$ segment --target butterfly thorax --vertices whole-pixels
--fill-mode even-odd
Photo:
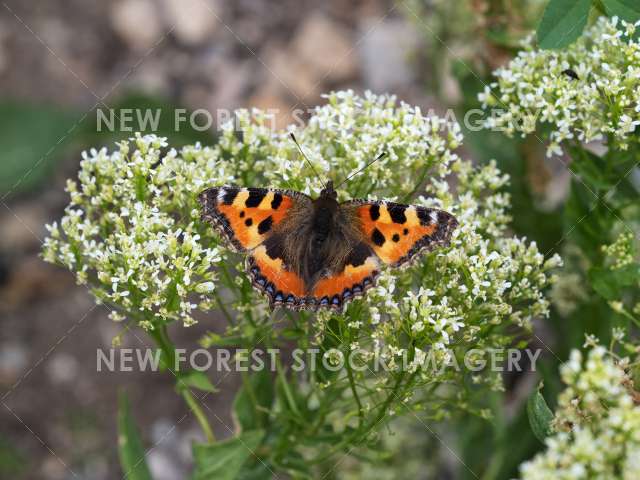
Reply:
[[[313,209],[309,233],[308,246],[304,260],[303,274],[306,279],[310,280],[317,276],[326,265],[327,255],[332,249],[332,244],[339,230],[339,204],[337,201],[337,196],[331,181],[328,186],[323,190],[318,198],[313,201]]]

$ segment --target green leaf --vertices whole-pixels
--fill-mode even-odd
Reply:
[[[546,7],[541,21],[538,27],[537,32],[538,41],[541,48],[546,49],[562,48],[572,43],[581,35],[587,22],[591,6],[591,0],[550,0]]]
[[[195,470],[193,476],[193,480],[233,480],[237,478],[243,466],[248,459],[255,456],[255,452],[262,441],[265,433],[262,429],[246,432],[228,440],[211,444],[195,444],[193,450],[195,465]]]
[[[640,269],[637,264],[632,264],[623,268],[617,269],[610,269],[599,267],[592,267],[588,273],[589,280],[594,290],[600,295],[607,300],[614,300],[621,297],[623,288],[635,285],[640,278]]]
[[[0,194],[24,192],[34,188],[50,177],[51,172],[64,147],[76,132],[73,128],[78,119],[72,113],[51,107],[39,105],[31,105],[10,101],[0,101],[0,158]]]
[[[263,369],[252,374],[242,381],[245,382],[239,390],[234,400],[233,407],[233,413],[235,421],[240,427],[242,431],[246,431],[264,427],[264,420],[270,410],[274,397],[274,382],[267,367]]]
[[[564,217],[564,240],[576,243],[587,257],[595,264],[600,264],[602,255],[601,246],[605,237],[610,233],[616,217],[611,211],[611,206],[605,205],[603,201],[596,197],[593,187],[589,187],[574,179],[571,184],[571,190],[565,206]]]
[[[551,423],[554,417],[553,413],[548,406],[544,398],[538,388],[529,398],[527,402],[527,412],[531,428],[535,436],[542,442],[552,433]]]
[[[573,148],[571,152],[572,161],[569,166],[570,170],[578,175],[595,190],[599,189],[608,190],[618,183],[620,177],[616,175],[607,174],[608,170],[606,162],[607,159],[602,158],[587,150],[580,148]]]
[[[125,393],[119,394],[118,423],[118,446],[120,462],[122,468],[124,472],[124,478],[128,480],[151,480],[152,478],[148,467],[145,460],[145,452],[137,430],[130,412],[129,403]]]
[[[602,0],[606,11],[607,15],[611,16],[617,16],[626,21],[632,23],[634,23],[640,19],[640,3],[636,0]]]
[[[218,390],[211,382],[209,378],[203,371],[191,370],[186,372],[179,374],[178,388],[187,388],[192,387],[204,391],[214,393],[218,391]]]

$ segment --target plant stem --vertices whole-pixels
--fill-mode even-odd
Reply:
[[[166,325],[162,325],[148,333],[161,350],[167,360],[167,368],[174,376],[176,380],[176,385],[178,390],[197,420],[209,443],[215,442],[215,437],[206,417],[188,386],[184,385],[180,378],[180,372],[175,370],[175,348],[168,335]]]
[[[207,439],[207,443],[214,443],[216,440],[213,432],[203,411],[194,397],[189,388],[186,387],[181,389],[181,393],[187,404],[193,413],[197,420]]]

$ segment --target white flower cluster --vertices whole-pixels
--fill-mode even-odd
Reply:
[[[546,439],[547,450],[520,467],[523,480],[546,480],[551,478],[562,480],[600,479],[605,480],[630,480],[640,478],[640,408],[634,400],[633,384],[625,369],[629,369],[629,360],[618,359],[603,347],[592,342],[586,360],[578,350],[573,351],[569,361],[562,367],[561,374],[567,387],[560,395],[554,422],[556,432]],[[619,339],[619,333],[613,333]]]
[[[44,260],[63,265],[76,273],[78,283],[89,285],[97,300],[112,308],[111,318],[121,321],[126,316],[137,321],[143,328],[152,328],[155,323],[180,319],[187,325],[193,324],[192,310],[209,309],[211,302],[209,295],[214,289],[216,277],[210,266],[222,260],[218,248],[202,244],[190,209],[196,209],[196,203],[187,196],[175,198],[185,192],[181,188],[187,180],[193,183],[196,173],[206,174],[206,170],[196,167],[185,173],[182,160],[178,161],[174,150],[161,159],[160,149],[166,146],[165,141],[152,135],[143,137],[138,135],[133,140],[134,150],[129,142],[119,143],[119,149],[110,154],[104,149],[83,154],[78,182],[68,181],[67,187],[71,200],[60,223],[48,226],[50,236],[45,240]]]
[[[636,30],[640,23],[632,24],[602,17],[573,44],[562,50],[535,50],[533,36],[525,43],[525,48],[506,67],[497,69],[494,73],[497,79],[478,96],[485,108],[491,108],[491,113],[485,124],[488,129],[499,129],[511,135],[518,131],[527,134],[535,131],[537,124],[547,124],[551,127],[548,155],[561,153],[560,145],[565,142],[581,142],[602,141],[624,150],[638,138],[632,134],[640,122],[640,41]]]
[[[414,350],[443,349],[453,344],[469,347],[493,347],[512,341],[501,333],[510,325],[528,326],[531,318],[548,313],[548,303],[542,292],[552,279],[546,272],[560,264],[558,256],[545,260],[534,243],[507,235],[509,196],[499,190],[509,180],[492,163],[478,168],[453,153],[463,140],[458,124],[435,117],[424,117],[419,108],[400,103],[392,96],[343,92],[328,94],[326,105],[316,108],[305,129],[295,133],[317,172],[338,182],[386,151],[387,155],[340,187],[339,197],[389,199],[445,209],[457,216],[460,225],[452,237],[452,246],[423,257],[404,270],[386,270],[365,299],[354,302],[340,319],[349,333],[348,346],[386,355],[391,361],[407,353],[409,344]],[[219,308],[229,318],[237,316],[235,335],[243,333],[242,323],[267,324],[270,317],[265,299],[251,289],[247,276],[235,274],[242,258],[229,252],[209,225],[200,221],[196,195],[207,186],[227,184],[289,188],[317,195],[325,178],[316,178],[285,132],[273,132],[263,111],[237,111],[235,121],[225,124],[215,147],[190,146],[161,156],[162,139],[137,136],[133,143],[123,142],[115,152],[93,151],[83,160],[78,184],[69,182],[71,202],[60,225],[52,225],[44,257],[76,272],[80,281],[90,283],[97,298],[118,308],[127,316],[150,328],[156,323],[180,319],[191,325],[193,309]],[[329,319],[337,316],[324,312],[313,325],[320,340]]]
[[[492,163],[476,169],[467,161],[456,159],[451,162],[449,171],[432,176],[425,195],[417,200],[422,205],[446,209],[456,215],[460,222],[449,248],[438,252],[402,271],[385,275],[378,286],[371,292],[370,313],[372,332],[364,329],[362,334],[373,336],[375,353],[391,361],[404,355],[410,355],[405,342],[418,347],[414,359],[413,370],[424,360],[423,350],[430,349],[443,352],[440,361],[448,362],[447,350],[457,346],[495,348],[510,339],[486,334],[494,326],[503,327],[514,324],[528,329],[533,316],[547,316],[549,304],[541,291],[555,279],[547,273],[561,264],[558,255],[545,260],[534,242],[504,235],[510,219],[505,210],[509,207],[509,197],[498,190],[509,180]],[[452,174],[456,179],[456,189],[452,192],[446,179]],[[423,379],[428,380],[431,372],[424,372]],[[362,338],[360,347],[367,344]]]

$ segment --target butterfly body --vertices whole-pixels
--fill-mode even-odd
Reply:
[[[258,188],[243,188],[232,186],[213,187],[201,193],[199,199],[203,207],[203,218],[213,223],[235,249],[247,254],[247,270],[254,286],[267,295],[272,306],[281,305],[294,309],[314,309],[326,307],[340,310],[348,302],[362,295],[373,286],[383,264],[399,266],[414,258],[419,252],[447,244],[458,222],[447,212],[422,207],[385,202],[355,200],[339,203],[333,186],[330,182],[317,199],[295,191]]]

